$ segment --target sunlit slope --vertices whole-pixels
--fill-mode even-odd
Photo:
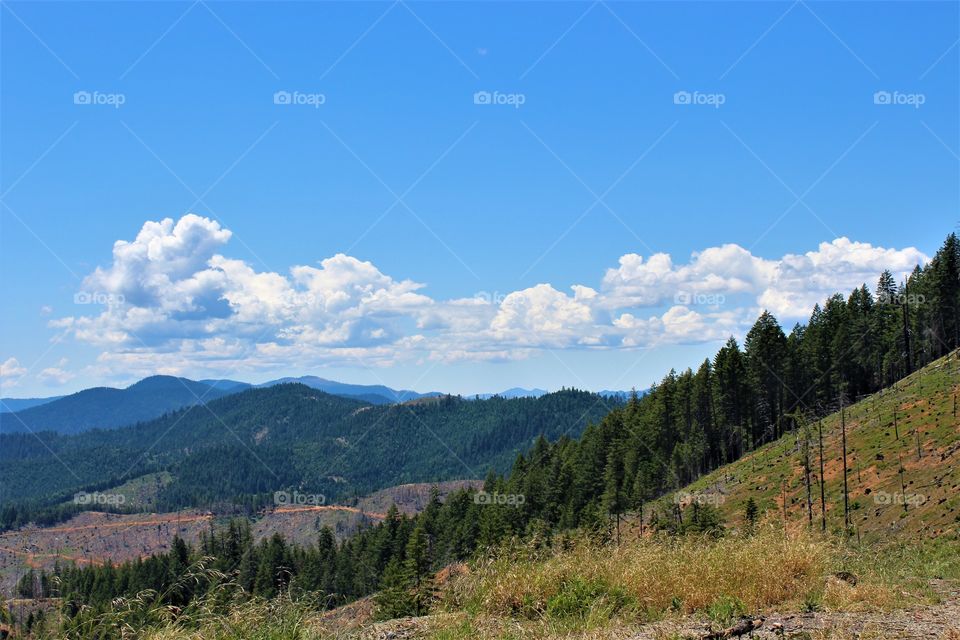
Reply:
[[[960,352],[954,352],[898,382],[895,386],[851,404],[844,411],[847,446],[847,477],[851,529],[865,539],[902,534],[935,536],[957,531],[960,519],[960,424],[956,405],[960,391]],[[799,430],[707,475],[665,501],[699,499],[719,507],[729,524],[736,526],[744,521],[745,505],[752,496],[762,512],[773,510],[782,519],[785,495],[787,523],[798,527],[808,522],[807,489],[804,465],[805,431]],[[843,470],[843,443],[840,411],[823,419],[823,469],[827,527],[830,531],[844,529]],[[813,504],[813,526],[821,527],[821,497],[818,425],[815,421],[809,431],[811,470],[810,488]]]

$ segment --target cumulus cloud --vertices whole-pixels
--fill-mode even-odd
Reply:
[[[759,294],[758,303],[776,315],[793,318],[802,318],[808,315],[812,306],[837,291],[846,292],[865,283],[872,287],[876,284],[878,276],[884,269],[890,269],[897,277],[903,277],[917,265],[926,263],[930,259],[916,248],[907,248],[901,250],[875,247],[867,243],[854,242],[846,238],[838,238],[831,242],[822,242],[817,250],[800,255],[786,255],[777,265],[774,277]]]
[[[27,372],[26,368],[20,365],[19,361],[14,357],[10,357],[0,364],[0,386],[5,387],[14,387]]]
[[[438,300],[427,295],[425,284],[383,273],[373,263],[340,253],[311,265],[293,265],[284,273],[258,270],[247,262],[225,255],[232,233],[208,219],[190,213],[175,221],[146,222],[133,240],[115,242],[111,264],[96,269],[85,279],[75,315],[54,319],[50,325],[80,340],[103,348],[95,368],[139,373],[194,373],[200,370],[242,370],[334,364],[390,365],[406,361],[506,361],[526,358],[544,349],[612,349],[719,340],[744,331],[764,307],[786,322],[805,318],[813,304],[838,290],[844,292],[865,282],[872,285],[884,267],[902,273],[929,259],[915,248],[889,249],[841,238],[821,244],[815,251],[772,259],[760,257],[735,244],[707,248],[678,263],[669,254],[627,254],[603,274],[596,287],[577,283],[564,290],[547,283],[500,295]],[[70,379],[62,364],[39,374],[52,384]],[[15,372],[19,365],[11,358],[3,366]]]
[[[504,298],[490,325],[492,335],[499,341],[527,346],[563,346],[583,340],[593,340],[594,315],[589,302],[594,299],[594,291],[585,287],[575,288],[573,296],[560,292],[548,284],[539,284],[531,288],[511,293]]]
[[[916,248],[890,249],[842,238],[820,244],[817,250],[800,255],[788,254],[777,260],[764,259],[733,243],[695,253],[687,264],[675,265],[668,254],[655,254],[646,260],[635,253],[621,256],[618,268],[608,270],[604,276],[601,290],[609,308],[621,308],[654,306],[671,302],[687,303],[694,299],[703,304],[723,304],[729,297],[744,294],[751,296],[759,307],[767,309],[782,319],[800,320],[808,316],[813,304],[838,291],[845,292],[867,282],[872,288],[884,268],[902,275],[930,259]]]

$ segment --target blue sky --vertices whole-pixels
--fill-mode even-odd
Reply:
[[[252,380],[309,373],[351,381],[468,393],[515,386],[645,387],[672,367],[694,366],[731,333],[739,336],[764,306],[790,326],[827,291],[873,282],[883,265],[902,271],[932,254],[958,222],[960,197],[960,13],[957,2],[664,3],[8,2],[0,10],[2,152],[0,225],[0,358],[4,396],[51,395],[99,384],[123,385],[152,372]],[[275,104],[277,91],[302,104]],[[112,249],[118,239],[131,243],[120,256]]]

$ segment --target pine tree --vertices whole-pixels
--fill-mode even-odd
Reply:
[[[427,532],[424,520],[420,519],[412,532],[405,551],[406,558],[404,568],[412,583],[414,610],[414,615],[424,615],[429,609],[433,596],[432,563],[432,541]]]
[[[628,507],[627,494],[624,485],[624,459],[622,447],[616,446],[611,448],[607,461],[604,481],[605,487],[602,501],[605,512],[615,518],[616,542],[620,544],[620,531],[621,517]]]
[[[386,567],[380,583],[380,592],[375,596],[376,612],[376,617],[383,620],[415,615],[416,611],[416,603],[411,588],[409,576],[402,563],[398,558],[392,558]]]
[[[753,497],[749,497],[745,506],[745,517],[747,524],[748,531],[752,531],[754,530],[759,518],[759,509],[757,504]]]

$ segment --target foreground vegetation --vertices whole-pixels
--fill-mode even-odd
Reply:
[[[770,520],[753,534],[729,535],[719,539],[707,536],[654,536],[619,545],[596,545],[580,539],[565,548],[544,550],[512,549],[478,561],[443,592],[444,610],[465,610],[481,624],[488,616],[519,621],[530,635],[560,636],[567,633],[628,628],[669,617],[694,616],[725,626],[745,615],[760,615],[775,611],[886,611],[936,599],[925,587],[930,578],[960,578],[959,541],[921,547],[859,547],[834,536],[824,536],[802,529],[787,534]]]
[[[691,616],[722,627],[747,615],[761,615],[775,611],[885,611],[935,602],[937,595],[926,588],[930,579],[960,580],[960,542],[956,538],[917,545],[859,546],[846,539],[800,529],[786,534],[774,519],[768,519],[752,533],[676,536],[663,534],[598,545],[587,536],[564,536],[524,543],[511,541],[438,579],[430,591],[431,615],[416,622],[416,635],[441,639],[487,637],[545,638],[602,635],[620,636],[643,628],[645,624]],[[35,628],[36,638],[120,638],[232,640],[306,640],[363,636],[378,628],[369,610],[347,611],[354,625],[345,628],[342,617],[330,617],[317,597],[289,591],[270,599],[250,597],[233,581],[200,563],[191,567],[177,590],[192,581],[218,581],[216,587],[184,607],[170,606],[168,597],[150,590],[113,602],[108,611],[85,618],[84,625],[54,633]]]

